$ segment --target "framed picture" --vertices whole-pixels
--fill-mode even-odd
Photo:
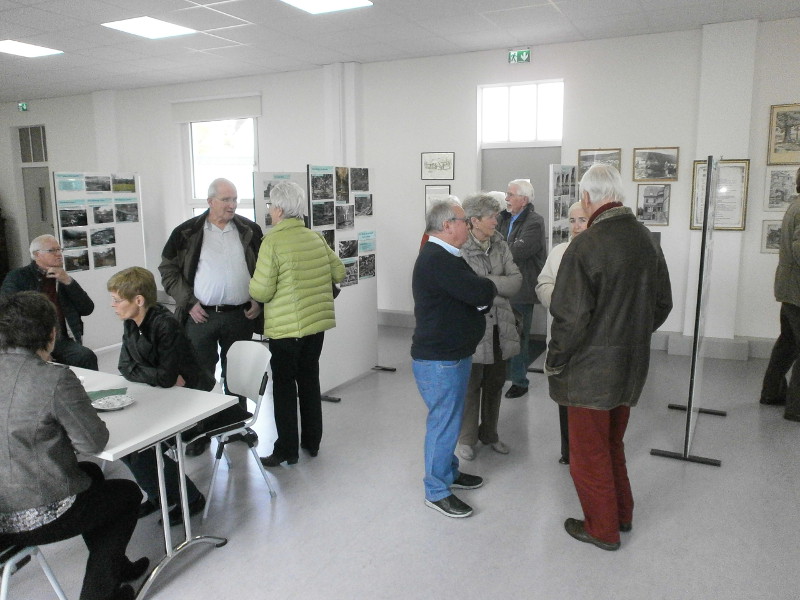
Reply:
[[[671,186],[668,184],[638,184],[637,205],[637,219],[645,225],[664,226],[669,224],[669,210]]]
[[[784,167],[780,166],[767,167],[765,187],[766,192],[764,206],[764,211],[779,212],[784,212],[788,207],[798,196],[796,189],[796,183],[795,179],[798,165]]]
[[[435,202],[446,199],[450,194],[450,185],[425,185],[425,215],[429,209]]]
[[[800,104],[771,105],[769,128],[768,153],[768,165],[774,165],[795,164],[800,163]]]
[[[749,158],[739,160],[721,160],[717,161],[718,175],[717,188],[715,193],[716,201],[714,216],[714,230],[744,230],[749,176]],[[691,216],[690,229],[701,230],[705,196],[707,161],[694,161]]]
[[[649,182],[668,181],[678,181],[678,165],[679,147],[655,147],[653,148],[633,148],[633,181]]]
[[[421,154],[421,179],[426,180],[454,180],[454,162],[455,152],[425,152]]]
[[[766,220],[762,222],[761,243],[761,253],[773,253],[778,254],[780,249],[781,226],[782,222],[778,220]]]
[[[614,167],[619,171],[621,168],[621,148],[615,148],[613,149],[579,149],[578,154],[578,172],[577,179],[580,180],[585,172],[592,164],[599,163],[606,164]]]

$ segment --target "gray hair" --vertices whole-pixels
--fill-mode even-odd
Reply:
[[[594,163],[586,172],[583,176],[580,182],[579,187],[581,195],[585,192],[588,193],[590,204],[598,204],[608,202],[624,202],[623,186],[621,177],[617,169],[611,166],[600,163]]]
[[[479,218],[489,217],[500,212],[501,206],[499,202],[492,196],[487,193],[481,193],[467,197],[462,204],[463,209],[466,217],[470,219],[474,217]]]
[[[31,259],[35,259],[35,253],[41,250],[43,245],[43,242],[48,239],[51,239],[58,242],[57,238],[50,234],[44,234],[35,238],[31,241],[29,249],[30,253]]]
[[[525,179],[516,179],[509,182],[508,186],[516,188],[518,195],[522,196],[527,197],[528,201],[532,203],[534,199],[534,189],[532,185],[529,180]]]
[[[306,204],[305,199],[305,191],[296,183],[289,181],[283,181],[274,186],[270,192],[270,203],[274,206],[283,210],[283,218],[294,218],[301,219],[304,217]]]
[[[574,209],[578,209],[579,207],[582,211],[584,209],[583,208],[580,202],[580,201],[574,203],[569,207],[568,212],[568,217],[572,215]]]
[[[237,189],[235,185],[229,180],[225,178],[217,178],[210,183],[208,190],[208,194],[207,198],[210,199],[217,197],[218,193],[218,188],[220,184],[225,183],[231,186],[235,190]]]
[[[460,201],[449,196],[448,198],[434,203],[429,209],[426,214],[426,232],[440,232],[444,230],[444,223],[450,220],[457,219],[454,208],[460,206]]]

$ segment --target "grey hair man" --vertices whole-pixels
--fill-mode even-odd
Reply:
[[[531,361],[529,346],[529,338],[534,304],[539,302],[535,292],[538,277],[546,260],[546,240],[544,220],[542,216],[534,211],[534,188],[528,179],[515,179],[508,184],[506,199],[507,208],[499,214],[497,229],[506,240],[510,248],[514,261],[522,274],[523,282],[519,292],[511,300],[512,306],[522,317],[522,337],[520,341],[520,353],[509,360],[509,368],[512,385],[504,395],[508,398],[517,398],[527,394],[529,383],[527,376],[527,369]]]
[[[249,296],[249,281],[254,271],[262,234],[261,228],[251,220],[236,214],[238,196],[236,188],[232,182],[222,177],[211,182],[208,191],[208,211],[186,221],[174,229],[162,252],[162,260],[159,268],[164,289],[176,302],[175,316],[183,325],[195,349],[201,366],[214,376],[217,362],[221,360],[222,378],[225,379],[227,351],[235,341],[251,339],[253,334],[261,332],[261,305]],[[187,446],[187,455],[197,455],[204,450],[208,440],[202,437],[196,444]],[[236,410],[226,409],[214,421],[234,420]],[[243,416],[246,401],[240,397],[239,417]]]
[[[651,334],[666,321],[672,307],[670,279],[663,252],[633,212],[623,205],[622,181],[617,170],[607,165],[595,164],[584,175],[580,184],[581,205],[589,219],[586,231],[574,238],[565,251],[555,283],[550,309],[553,319],[545,369],[551,398],[568,410],[570,471],[584,514],[584,520],[568,518],[564,525],[570,536],[605,550],[617,550],[620,545],[620,531],[631,531],[634,503],[627,472],[623,440],[632,407],[636,405],[645,383],[649,367]]]
[[[46,234],[36,237],[30,244],[31,263],[26,266],[15,269],[8,273],[0,289],[0,295],[7,295],[22,291],[38,291],[43,293],[55,304],[58,320],[56,343],[52,353],[53,359],[60,363],[94,370],[98,369],[97,358],[92,350],[82,345],[82,339],[84,328],[82,317],[90,315],[94,309],[94,303],[76,280],[65,270],[62,249],[58,241],[53,235]]]

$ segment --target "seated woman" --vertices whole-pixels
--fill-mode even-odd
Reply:
[[[56,338],[57,315],[54,305],[41,293],[26,290],[0,299],[0,384],[4,391],[0,396],[0,481],[0,545],[42,545],[82,535],[89,551],[80,600],[122,600],[135,598],[133,588],[121,582],[136,580],[147,571],[149,560],[144,557],[132,563],[124,554],[136,525],[137,508],[142,496],[135,483],[128,480],[106,480],[97,464],[77,461],[76,452],[97,453],[105,447],[109,434],[104,422],[99,418],[77,376],[69,368],[48,363]]]
[[[109,279],[107,288],[111,295],[112,307],[119,318],[125,322],[118,367],[119,371],[128,380],[161,387],[183,386],[207,391],[213,389],[216,381],[199,366],[194,350],[179,323],[167,309],[156,303],[157,295],[154,277],[149,270],[139,267],[133,267],[120,271]],[[153,447],[121,459],[128,465],[136,480],[148,496],[148,500],[140,506],[139,518],[144,517],[159,509],[159,497],[156,454]],[[168,505],[175,507],[170,511],[170,524],[176,525],[182,522],[179,489],[179,475],[176,462],[165,455],[164,469]],[[190,515],[198,514],[205,506],[205,498],[187,476],[186,481]]]

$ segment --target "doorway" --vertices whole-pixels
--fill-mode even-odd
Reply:
[[[50,188],[50,173],[48,167],[23,167],[22,172],[25,204],[26,208],[28,240],[32,240],[38,236],[46,234],[55,235],[55,231]]]

